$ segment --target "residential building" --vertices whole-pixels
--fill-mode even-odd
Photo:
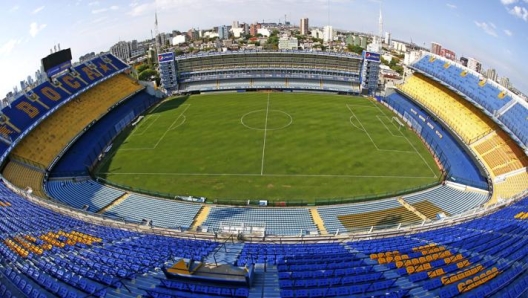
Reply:
[[[477,60],[473,58],[468,58],[468,62],[467,66],[468,68],[473,70],[479,73],[481,72],[482,68],[482,64]]]
[[[121,41],[114,45],[110,48],[110,52],[117,57],[124,61],[128,61],[130,59],[131,55],[131,51],[129,43],[125,41]]]
[[[334,40],[334,31],[332,26],[328,25],[323,28],[323,41],[326,42],[330,42]]]
[[[493,81],[497,82],[498,80],[498,75],[495,69],[491,68],[490,68],[488,69],[487,69],[485,74],[486,78],[487,78]]]
[[[441,55],[442,46],[439,44],[435,42],[432,42],[431,45],[431,51],[432,53],[437,55]]]
[[[298,49],[299,43],[298,44],[298,39],[293,37],[287,38],[289,37],[283,37],[279,39],[279,41],[278,46],[279,50],[294,50]]]
[[[309,26],[309,19],[307,18],[301,18],[300,21],[300,34],[302,35],[306,35],[308,34]]]
[[[224,25],[218,28],[218,37],[220,40],[227,39],[229,38],[229,34],[228,27]]]

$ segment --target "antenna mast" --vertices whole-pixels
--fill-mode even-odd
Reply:
[[[157,56],[160,52],[160,44],[158,42],[158,37],[160,38],[160,42],[161,42],[161,38],[159,34],[158,21],[157,15],[157,11],[156,9],[155,16],[155,40],[156,54]]]

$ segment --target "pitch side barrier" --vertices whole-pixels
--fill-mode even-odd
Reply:
[[[123,62],[116,57],[110,54],[104,54],[91,60],[79,65],[75,66],[72,71],[55,78],[53,82],[47,81],[26,92],[13,101],[8,107],[3,108],[0,114],[0,134],[2,138],[11,142],[8,148],[1,153],[0,162],[3,162],[15,146],[31,131],[45,119],[58,110],[62,106],[92,87],[124,71],[129,67]]]
[[[307,243],[341,242],[361,240],[385,238],[412,234],[452,226],[472,220],[493,213],[498,210],[508,206],[522,199],[528,195],[528,190],[523,193],[489,206],[475,208],[464,213],[434,221],[413,224],[401,225],[384,229],[383,227],[373,227],[362,229],[358,229],[353,232],[345,231],[331,235],[313,235],[287,236],[265,235],[256,237],[251,235],[237,234],[237,241],[249,243],[263,242],[280,244]],[[128,222],[123,219],[112,218],[79,210],[52,200],[45,200],[34,196],[18,188],[7,181],[0,176],[3,181],[10,190],[19,195],[38,205],[58,213],[93,224],[138,232],[179,238],[218,241],[228,239],[232,239],[232,234],[205,233],[152,227],[138,223]]]
[[[356,197],[338,198],[307,200],[290,201],[276,200],[267,200],[269,207],[283,207],[306,206],[312,206],[333,205],[351,203],[356,203],[377,200],[384,198],[396,197],[421,191],[431,188],[440,184],[444,177],[439,177],[438,181],[420,186],[401,190],[394,192],[389,192],[373,195],[360,196]],[[116,183],[105,179],[101,177],[94,177],[94,180],[99,183],[128,191],[161,198],[180,201],[174,197],[183,196],[179,194],[164,193],[140,188],[136,188]],[[249,200],[235,199],[208,198],[208,201],[218,205],[239,206],[251,206],[263,208],[268,208],[261,206],[258,199]]]

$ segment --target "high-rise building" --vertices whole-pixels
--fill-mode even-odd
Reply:
[[[232,28],[239,28],[240,26],[239,21],[233,21],[232,26]]]
[[[498,75],[495,69],[491,68],[490,68],[488,69],[487,69],[485,74],[486,78],[490,79],[491,80],[496,82],[498,79]]]
[[[224,25],[218,28],[218,38],[221,40],[228,39],[229,35],[228,27]]]
[[[345,40],[347,45],[353,45],[356,38],[357,37],[351,34],[349,35],[347,35]]]
[[[479,73],[481,72],[482,68],[482,64],[477,60],[473,58],[468,58],[468,62],[467,66],[468,68],[473,70]]]
[[[189,40],[193,41],[199,38],[199,33],[196,29],[192,28],[187,31],[187,36],[189,39]],[[175,37],[174,35],[173,37]]]
[[[385,32],[385,38],[384,42],[385,44],[390,45],[391,43],[391,34],[389,32]]]
[[[510,89],[512,86],[508,77],[501,77],[499,81],[499,84],[503,86],[508,89]]]
[[[328,42],[333,41],[334,37],[334,34],[333,27],[328,25],[323,27],[323,40],[324,42]]]
[[[261,29],[261,24],[257,23],[253,23],[255,24],[251,24],[249,31],[250,35],[256,37],[258,33],[258,29]]]
[[[121,41],[114,45],[110,48],[110,52],[117,57],[124,61],[128,61],[129,60],[131,56],[131,52],[129,43],[124,41]]]
[[[435,42],[432,42],[431,45],[431,51],[432,53],[437,55],[441,55],[442,46],[439,44]]]
[[[367,46],[367,36],[360,36],[359,40],[360,40],[359,46],[363,48],[366,48]]]
[[[308,34],[309,26],[309,19],[307,18],[301,18],[300,21],[300,34],[302,35],[306,35]]]
[[[444,48],[443,47],[440,51],[440,56],[444,57],[450,60],[455,61],[456,59],[456,54],[452,51],[448,49]]]

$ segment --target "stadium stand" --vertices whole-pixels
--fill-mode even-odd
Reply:
[[[428,53],[412,64],[412,67],[428,76],[437,80],[443,85],[470,101],[478,107],[480,107],[493,119],[499,123],[503,123],[520,141],[521,146],[528,149],[528,132],[526,123],[528,115],[528,107],[520,98],[496,83],[485,79],[479,74],[473,71],[455,64],[447,59]]]
[[[447,89],[442,87],[439,83],[419,74],[407,78],[406,82],[399,87],[402,91],[416,99],[424,106],[435,114],[448,124],[450,128],[456,132],[466,144],[470,144],[482,137],[488,134],[492,131],[491,120],[480,114],[477,108],[466,102],[460,101],[456,99],[457,95],[453,92]]]
[[[461,181],[461,183],[480,188],[487,189],[486,178],[481,173],[476,163],[451,134],[449,130],[445,129],[441,123],[436,121],[434,117],[414,103],[404,95],[397,93],[393,93],[381,99],[381,101],[386,104],[399,114],[411,124],[413,128],[425,141],[438,160],[443,166],[447,173],[447,179],[453,181]]]
[[[22,189],[26,189],[26,187],[30,187],[35,195],[42,197],[46,197],[45,193],[42,186],[45,174],[42,170],[34,168],[25,164],[15,161],[9,161],[6,165],[3,171],[2,175],[10,181],[14,181]]]
[[[414,98],[428,109],[433,112],[453,129],[461,139],[473,149],[474,154],[482,161],[488,172],[493,182],[508,180],[508,175],[527,168],[528,162],[526,154],[504,133],[500,129],[491,119],[487,118],[468,102],[460,101],[458,96],[444,87],[439,83],[417,73],[406,80],[399,88]],[[505,198],[507,194],[498,192],[505,189],[509,194],[515,191],[519,193],[526,190],[521,183],[507,183],[508,187],[500,187],[494,191],[489,203],[495,203],[498,198]],[[515,186],[521,187],[514,191]]]
[[[482,158],[488,166],[493,175],[497,176],[511,172],[528,166],[528,159],[518,147],[511,141],[509,139],[506,134],[501,132],[495,133],[495,132],[475,143],[471,146],[481,159]]]
[[[25,134],[43,119],[60,107],[74,95],[79,93],[125,70],[128,66],[113,55],[106,54],[92,60],[92,68],[83,63],[78,65],[73,68],[74,72],[80,75],[81,78],[73,76],[69,73],[61,75],[56,78],[56,83],[44,82],[13,101],[9,106],[3,108],[0,117],[0,134],[6,140],[12,142],[16,142],[21,135]],[[2,157],[5,157],[7,150],[3,152]]]
[[[525,171],[517,174],[513,175],[507,177],[502,180],[497,181],[494,185],[494,193],[496,193],[495,197],[498,199],[508,198],[514,196],[520,192],[528,189],[528,172]]]
[[[300,235],[302,231],[318,231],[311,218],[308,208],[247,208],[220,206],[212,207],[206,220],[203,224],[204,226],[218,230],[221,222],[265,223],[266,233],[273,235]]]
[[[61,151],[74,137],[93,121],[101,117],[111,107],[127,96],[131,95],[140,90],[141,86],[136,83],[124,75],[118,75],[101,83],[95,87],[87,91],[72,101],[65,104],[60,113],[56,113],[42,122],[39,126],[21,141],[17,147],[13,150],[12,154],[22,158],[30,160],[45,167],[49,166]]]
[[[504,89],[497,84],[492,82],[487,82],[484,84],[479,84],[482,80],[481,75],[463,68],[451,61],[447,61],[437,56],[427,54],[417,61],[412,66],[422,71],[431,76],[440,80],[457,92],[464,95],[477,104],[483,107],[492,114],[499,110],[508,104],[513,99],[508,95],[504,95]],[[435,57],[435,59],[430,58]]]
[[[174,200],[162,199],[144,196],[137,194],[132,194],[118,205],[106,211],[104,215],[121,218],[127,221],[140,222],[145,219],[152,221],[152,226],[176,229],[186,229],[190,228],[194,219],[202,206],[198,204],[184,203]]]
[[[207,53],[200,53],[175,57],[179,74],[179,92],[189,92],[223,90],[268,89],[324,90],[336,92],[359,93],[359,80],[361,69],[361,57],[354,54],[346,53],[287,51],[282,52],[244,51],[243,52]]]
[[[498,119],[507,126],[515,135],[519,137],[526,147],[528,147],[528,107],[520,103],[516,103],[509,109],[503,114]]]
[[[376,240],[376,234],[367,233],[363,238],[342,238],[316,238],[312,244],[301,238],[294,238],[295,244],[269,242],[249,243],[239,242],[232,237],[224,242],[188,239],[155,235],[160,230],[76,213],[60,208],[49,208],[53,203],[24,198],[0,182],[0,297],[140,297],[308,297],[342,296],[397,297],[411,296],[426,297],[525,297],[528,293],[528,198],[491,210],[481,208],[453,221],[447,220],[416,233],[398,233]],[[76,182],[48,181],[47,188],[72,206],[88,205],[92,211],[103,209],[106,215],[138,223],[151,219],[154,227],[173,228],[189,228],[201,209],[201,205],[152,198],[134,194],[129,196],[89,180]],[[528,174],[522,159],[527,157],[500,132],[493,133],[475,143],[472,138],[482,127],[475,129],[457,121],[453,129],[466,135],[475,152],[479,151],[493,181],[494,196],[509,198],[527,189]],[[316,231],[309,208],[235,208],[211,206],[203,225],[217,229],[221,222],[264,222],[270,234],[299,235],[301,230]],[[180,260],[215,261],[224,255],[224,262],[241,266],[254,265],[259,268],[252,287],[243,287],[207,282],[169,280],[158,270]],[[472,190],[462,185],[448,184],[404,197],[405,201],[430,218],[441,212],[447,215],[456,215],[482,205],[488,198],[486,191]],[[395,199],[342,206],[316,207],[329,233],[346,230],[339,218],[376,213],[371,221],[378,225],[382,216],[397,217],[409,212],[405,208],[396,214],[384,212],[404,207]],[[0,119],[4,139],[14,141],[50,109],[40,105],[15,117],[9,113]],[[29,164],[23,164],[26,157],[21,155],[19,160],[9,160],[3,172],[5,179],[16,182],[21,188],[37,182],[41,188],[45,174]],[[483,96],[480,100],[499,114],[505,115],[516,106],[506,94],[498,93],[496,103]],[[458,154],[461,161],[446,159],[460,167],[467,163],[470,175],[460,174],[460,180],[483,182],[481,174],[462,149]],[[111,55],[96,58],[93,72],[118,71],[127,66]],[[58,79],[57,93],[61,97],[76,93],[80,88],[64,75]],[[81,64],[72,80],[87,88],[98,82]],[[504,163],[497,148],[510,155],[510,160],[521,162],[503,173]],[[115,126],[131,115],[124,110],[105,122]],[[419,95],[425,106],[438,116],[437,101]],[[64,171],[76,172],[84,162],[94,156],[79,155],[77,165]],[[343,67],[328,57],[327,72],[336,71]],[[262,60],[255,69],[279,67],[280,59],[267,66]],[[494,83],[476,80],[478,93]],[[213,59],[204,59],[203,72],[213,70]],[[456,141],[451,149],[433,149],[441,158],[443,150],[461,150]],[[395,107],[402,103],[395,97],[389,97],[386,102]],[[446,101],[445,90],[430,91]],[[473,74],[456,71],[459,77],[471,79]],[[451,71],[455,67],[442,63],[443,72]],[[355,221],[349,228],[365,226],[365,222]],[[17,131],[11,125],[20,120],[22,130]],[[417,109],[413,121],[423,122],[417,114],[425,112]],[[26,120],[30,111],[37,113],[32,121]],[[317,61],[295,61],[306,66]],[[89,122],[71,136],[68,142],[87,126]],[[64,146],[53,157],[51,152],[44,160],[57,157]],[[394,226],[402,220],[386,221]],[[429,58],[426,62],[434,65],[436,60]],[[48,119],[59,119],[61,112]],[[49,126],[49,135],[57,127]],[[440,139],[449,139],[447,131]],[[119,197],[124,199],[118,203],[112,204]],[[38,94],[49,93],[39,89]],[[192,234],[177,233],[184,237]],[[455,166],[449,164],[452,173]],[[215,82],[216,88],[223,83]]]
[[[51,177],[61,177],[84,176],[89,174],[87,168],[93,164],[106,146],[131,122],[135,119],[147,109],[160,100],[143,91],[132,97],[113,109],[98,121],[89,127],[79,139],[68,149],[57,163],[50,174]]]
[[[131,283],[140,282],[143,274],[150,272],[155,275],[155,269],[162,266],[172,257],[200,260],[214,250],[218,244],[210,241],[190,240],[143,234],[91,224],[59,214],[34,204],[18,196],[1,184],[0,191],[5,207],[0,207],[0,227],[2,238],[0,248],[3,264],[0,268],[3,283],[8,283],[19,296],[44,297],[50,296],[75,297],[90,295],[104,298],[108,292],[116,291],[112,295],[119,295],[119,289],[132,287],[133,291],[139,295],[147,293]],[[148,281],[159,283],[156,279]]]
[[[349,230],[364,230],[373,226],[383,225],[395,227],[401,223],[420,222],[421,220],[401,206],[395,198],[385,200],[344,205],[318,207],[318,211],[325,224],[326,229],[328,233],[345,232]],[[441,186],[416,194],[408,195],[403,197],[408,203],[415,206],[429,203],[450,215],[459,214],[481,205],[487,201],[488,196],[485,192],[475,191],[466,191],[447,185]],[[370,215],[366,220],[362,217],[366,214]]]
[[[111,202],[125,194],[125,192],[99,184],[90,179],[89,180],[79,181],[78,182],[69,180],[51,180],[46,183],[46,189],[50,196],[66,204],[75,208],[82,209],[87,205],[88,207],[87,211],[95,212],[111,203]]]

